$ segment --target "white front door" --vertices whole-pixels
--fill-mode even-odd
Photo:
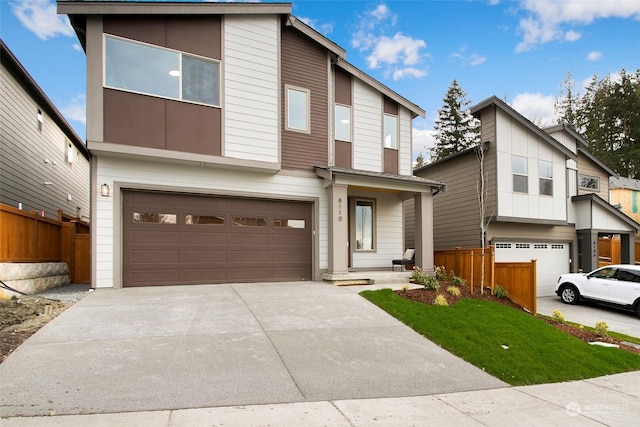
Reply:
[[[495,250],[495,262],[529,262],[533,259],[537,259],[537,296],[551,296],[555,295],[554,291],[559,275],[570,272],[570,257],[569,244],[560,242],[545,243],[523,242],[498,242],[494,244]]]

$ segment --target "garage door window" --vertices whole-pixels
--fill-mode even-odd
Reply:
[[[177,224],[177,214],[153,213],[146,212],[142,213],[134,212],[133,215],[133,223],[145,223],[168,224]]]
[[[304,229],[306,225],[306,224],[305,220],[301,219],[274,219],[274,227],[290,228],[299,229]]]
[[[224,216],[199,215],[189,214],[185,216],[185,224],[200,225],[225,225],[225,220]]]
[[[233,216],[233,226],[240,226],[263,227],[267,227],[267,220],[264,218],[242,217],[237,217]]]

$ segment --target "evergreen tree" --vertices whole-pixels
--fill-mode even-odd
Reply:
[[[476,144],[480,141],[480,126],[477,120],[473,118],[467,109],[471,101],[466,99],[466,92],[462,90],[457,81],[454,79],[447,91],[443,100],[443,106],[438,112],[438,119],[436,120],[434,128],[436,132],[435,136],[436,144],[432,151],[431,159],[436,160],[444,158],[450,155],[464,150]]]
[[[415,169],[421,167],[425,165],[425,160],[423,154],[420,152],[416,159]]]
[[[579,128],[578,118],[579,98],[576,93],[574,88],[575,86],[575,82],[572,77],[571,73],[567,72],[565,79],[561,85],[561,95],[555,100],[554,107],[559,116],[559,122],[562,123],[571,125],[575,129]]]

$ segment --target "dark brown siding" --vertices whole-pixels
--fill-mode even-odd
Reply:
[[[385,96],[384,99],[384,113],[387,114],[398,115],[398,105],[396,102]]]
[[[384,173],[398,174],[398,150],[394,149],[384,148]]]
[[[282,169],[295,169],[312,170],[315,165],[326,165],[328,160],[328,59],[326,51],[296,30],[283,26],[282,31],[281,62],[282,72],[282,102],[281,106],[282,122]],[[311,94],[310,113],[310,134],[289,131],[285,130],[285,97],[284,86],[287,84],[309,89]]]
[[[123,286],[139,286],[304,280],[310,280],[312,275],[312,211],[310,203],[236,198],[127,190],[123,194]],[[151,214],[166,214],[175,215],[175,223],[133,222],[133,212]],[[195,224],[186,220],[187,215],[223,218],[222,223]],[[263,219],[261,226],[239,225],[238,217]],[[286,220],[304,221],[304,228],[287,227]]]
[[[351,143],[342,141],[335,141],[335,166],[343,168],[352,168],[351,153]]]
[[[104,136],[105,142],[202,154],[221,156],[221,110],[218,108],[104,88]],[[111,34],[214,59],[221,59],[221,17],[214,16],[141,17],[137,16],[129,17],[104,17],[104,33]]]
[[[350,74],[343,70],[339,68],[335,67],[335,103],[351,106],[352,104],[352,78]]]

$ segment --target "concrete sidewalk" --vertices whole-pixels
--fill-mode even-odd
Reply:
[[[467,426],[547,426],[551,425],[576,426],[636,426],[640,415],[640,371],[586,380],[563,383],[411,397],[326,401],[157,411],[90,415],[34,417],[2,419],[2,425],[8,427],[40,427],[63,426],[71,427],[102,426],[154,427],[199,426],[346,426],[440,426],[444,425]]]

